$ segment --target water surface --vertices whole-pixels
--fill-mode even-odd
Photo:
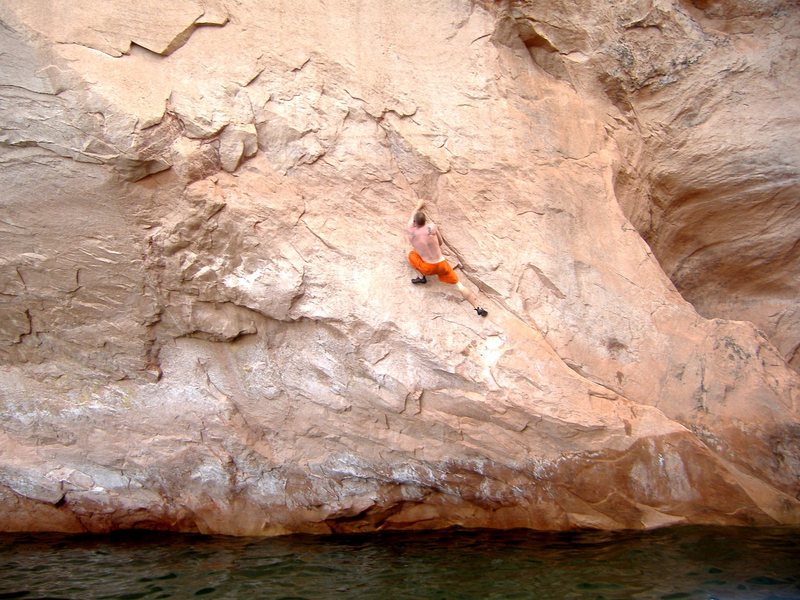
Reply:
[[[323,599],[327,598],[404,599],[635,599],[800,600],[800,530],[688,527],[640,533],[579,532],[551,534],[526,531],[501,532],[452,530],[443,532],[370,534],[357,536],[261,538],[208,537],[152,533],[125,533],[108,536],[69,536],[46,534],[0,534],[0,598],[136,599],[141,598],[216,598]]]

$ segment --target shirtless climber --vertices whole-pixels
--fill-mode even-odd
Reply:
[[[477,297],[461,283],[453,269],[442,255],[441,248],[443,241],[438,228],[432,221],[428,221],[425,214],[421,210],[424,205],[424,201],[420,200],[411,215],[406,228],[406,234],[413,248],[408,255],[408,260],[412,267],[421,273],[421,277],[412,279],[413,284],[423,284],[427,283],[426,275],[437,275],[440,281],[450,284],[455,284],[460,293],[474,308],[479,316],[486,317],[488,312],[479,306]]]

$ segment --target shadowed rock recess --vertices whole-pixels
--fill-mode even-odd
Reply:
[[[466,527],[648,528],[681,523],[800,525],[800,289],[800,103],[800,6],[775,0],[623,0],[611,3],[491,1],[142,0],[0,0],[0,530],[98,532],[129,528],[249,535]],[[490,312],[483,320],[445,283],[411,286],[402,226],[420,197],[445,236],[447,257]]]

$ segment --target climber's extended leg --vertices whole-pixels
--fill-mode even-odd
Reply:
[[[473,292],[468,289],[459,281],[455,284],[457,288],[462,295],[473,307],[476,311],[478,315],[485,318],[488,314],[486,310],[479,306],[477,296]]]

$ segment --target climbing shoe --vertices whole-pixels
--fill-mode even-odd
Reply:
[[[414,284],[423,284],[427,283],[427,280],[425,276],[414,278],[410,281]]]
[[[484,309],[480,307],[476,307],[475,310],[479,316],[484,317],[488,316],[488,312]]]

